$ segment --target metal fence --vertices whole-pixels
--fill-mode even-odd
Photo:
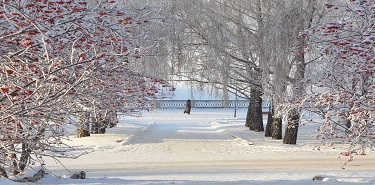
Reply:
[[[223,101],[219,100],[191,100],[191,104],[192,108],[224,108],[223,103]],[[166,108],[164,109],[173,108],[184,108],[186,103],[186,100],[156,100],[155,104],[156,108]],[[247,108],[249,104],[249,100],[229,100],[229,107],[226,108],[232,108],[236,107],[241,108]],[[266,108],[270,105],[266,102],[263,102],[262,105],[263,108]]]

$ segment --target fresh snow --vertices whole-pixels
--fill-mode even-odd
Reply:
[[[341,168],[346,161],[345,157],[338,158],[337,154],[344,150],[341,146],[326,146],[317,151],[313,133],[317,125],[307,125],[299,129],[298,145],[283,145],[281,140],[274,140],[264,137],[264,132],[251,132],[244,125],[247,109],[237,109],[237,118],[233,118],[234,109],[192,109],[191,115],[183,114],[183,110],[177,109],[159,109],[153,112],[143,112],[142,117],[121,117],[119,125],[112,129],[108,129],[106,134],[77,139],[73,134],[67,143],[72,146],[80,146],[84,148],[94,148],[94,152],[88,154],[77,159],[60,159],[67,169],[51,160],[46,159],[46,167],[52,172],[38,183],[43,185],[52,184],[72,185],[81,184],[86,185],[123,184],[181,184],[185,185],[196,184],[247,184],[264,185],[337,184],[375,184],[375,151],[368,151],[366,156],[354,156],[354,160],[346,165],[345,170]],[[80,171],[87,171],[87,179],[70,179],[71,174]],[[323,182],[312,181],[313,177],[318,176],[323,177]],[[20,185],[3,179],[0,184]]]

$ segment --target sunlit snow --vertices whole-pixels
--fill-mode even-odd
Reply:
[[[95,152],[88,154],[77,159],[66,159],[60,160],[68,170],[51,160],[47,160],[47,168],[51,170],[56,177],[50,174],[41,180],[40,184],[88,185],[121,184],[253,184],[261,185],[308,184],[375,184],[375,155],[374,151],[368,151],[367,156],[355,156],[353,161],[349,163],[342,170],[346,158],[337,158],[337,154],[343,149],[338,146],[323,147],[320,151],[315,149],[316,140],[313,138],[316,125],[308,125],[300,128],[298,141],[298,145],[283,145],[281,140],[274,140],[264,137],[264,132],[251,132],[244,125],[245,118],[247,109],[238,109],[237,118],[233,118],[234,109],[209,109],[192,109],[191,115],[183,114],[183,110],[175,109],[159,109],[153,112],[144,112],[142,117],[122,117],[118,126],[108,130],[108,133],[84,138],[76,138],[72,135],[69,145],[95,148]],[[86,179],[70,179],[70,174],[82,170],[88,173]],[[324,182],[318,182],[311,180],[318,175],[322,177]],[[13,184],[5,180],[0,180],[0,184]]]

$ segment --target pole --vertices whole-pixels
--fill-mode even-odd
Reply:
[[[234,108],[235,106],[234,113],[234,118],[236,118],[237,106],[237,99],[238,101],[237,93],[237,89],[236,87],[235,99],[235,103]]]

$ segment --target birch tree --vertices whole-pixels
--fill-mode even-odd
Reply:
[[[176,17],[183,26],[182,33],[184,34],[179,34],[180,43],[178,52],[184,56],[179,58],[181,62],[179,66],[183,71],[178,75],[202,84],[210,84],[213,88],[222,89],[225,98],[228,92],[234,93],[237,92],[239,96],[250,99],[251,101],[246,125],[252,130],[263,131],[261,100],[262,88],[259,80],[261,76],[258,59],[256,56],[256,47],[258,38],[255,33],[256,25],[252,16],[255,11],[251,1],[194,1],[194,3],[180,1],[182,2],[175,2],[174,8]]]
[[[272,117],[280,120],[285,113],[288,123],[284,139],[285,144],[296,144],[299,121],[299,112],[295,107],[289,106],[288,102],[298,101],[301,97],[303,89],[297,82],[304,78],[305,68],[306,64],[305,60],[304,53],[299,51],[303,50],[305,40],[299,38],[299,32],[310,27],[314,18],[314,13],[317,6],[316,1],[300,1],[275,1],[270,4],[263,4],[262,7],[268,7],[268,14],[264,14],[264,21],[261,25],[265,31],[262,38],[261,55],[263,58],[261,65],[263,69],[263,85],[265,88],[265,96],[271,101],[271,108],[276,108],[274,111],[271,109]],[[273,119],[268,119],[267,128],[271,130]],[[270,132],[266,132],[270,137]],[[280,124],[277,120],[275,123]]]

